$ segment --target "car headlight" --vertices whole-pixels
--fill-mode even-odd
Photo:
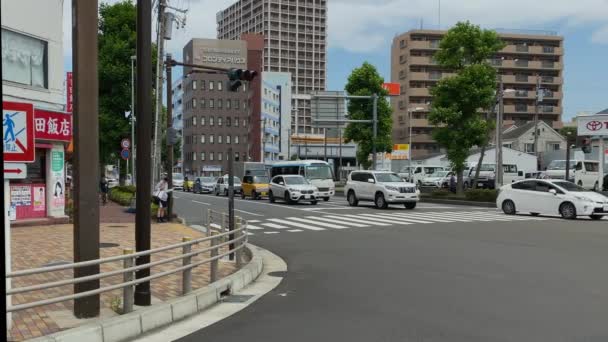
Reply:
[[[574,196],[575,199],[586,202],[593,202],[593,201],[587,198],[580,196]]]
[[[388,191],[392,191],[397,192],[400,190],[396,187],[392,186],[385,186],[385,187]]]
[[[294,192],[298,191],[298,190],[293,188],[289,188],[288,190]]]

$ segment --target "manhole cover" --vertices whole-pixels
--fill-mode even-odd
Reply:
[[[255,297],[252,295],[231,295],[222,299],[223,302],[230,303],[242,303],[247,301],[253,297]]]
[[[120,245],[116,243],[113,243],[101,242],[99,245],[100,248],[104,248],[119,247]]]
[[[72,263],[70,261],[60,260],[56,261],[52,261],[48,263],[41,265],[44,267],[56,266],[61,265],[68,264]]]
[[[125,228],[128,226],[124,225],[109,225],[106,227],[113,228]]]

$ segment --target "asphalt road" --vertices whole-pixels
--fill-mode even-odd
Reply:
[[[526,216],[506,216],[491,209],[423,204],[411,211],[399,206],[383,211],[370,208],[349,208],[342,197],[328,203],[291,206],[280,204],[272,205],[267,201],[236,200],[237,214],[252,221],[250,242],[270,250],[286,260],[288,271],[282,283],[274,290],[246,309],[220,322],[186,337],[182,341],[373,341],[608,341],[608,267],[608,219],[596,222],[588,220],[566,221],[555,218],[534,218]],[[191,224],[203,224],[202,214],[206,209],[227,210],[227,199],[212,196],[176,193],[176,211]]]

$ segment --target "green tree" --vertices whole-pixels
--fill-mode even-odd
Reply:
[[[126,118],[124,113],[131,110],[131,56],[136,55],[136,7],[131,0],[124,0],[113,4],[101,3],[99,7],[98,40],[99,57],[98,64],[99,86],[99,124],[100,146],[100,161],[102,165],[112,163],[119,155],[120,149],[120,142],[123,138],[130,137],[130,119]],[[156,60],[155,46],[152,47],[153,66]],[[155,78],[155,68],[151,72]]]
[[[392,110],[388,102],[385,97],[389,94],[382,87],[384,80],[379,74],[374,66],[365,61],[362,66],[353,70],[345,87],[346,92],[350,95],[366,96],[378,94],[377,113],[378,120],[377,131],[377,139],[373,142],[373,128],[371,123],[349,123],[346,128],[344,134],[344,138],[347,143],[352,141],[358,144],[357,155],[357,160],[366,168],[370,167],[369,155],[373,150],[374,142],[378,153],[392,151]],[[353,120],[371,120],[373,117],[373,101],[370,99],[350,99],[348,106],[349,118]]]
[[[568,139],[568,137],[570,137],[570,141],[574,141],[576,139],[577,135],[577,127],[567,126],[566,126],[559,129],[559,133],[565,138]]]
[[[440,66],[456,71],[455,76],[442,79],[431,91],[433,102],[429,120],[433,124],[437,126],[434,130],[433,135],[437,142],[446,149],[447,156],[457,173],[458,187],[458,192],[462,193],[463,179],[463,172],[470,149],[475,146],[484,146],[488,141],[489,133],[493,128],[493,123],[487,120],[480,114],[480,110],[485,110],[492,107],[495,102],[496,80],[496,70],[486,61],[497,53],[504,45],[494,31],[483,30],[468,22],[460,22],[447,32],[440,44],[440,49],[434,56]]]

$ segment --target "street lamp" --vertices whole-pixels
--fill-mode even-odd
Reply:
[[[413,108],[409,108],[407,109],[408,115],[408,128],[409,132],[408,137],[408,175],[411,182],[412,176],[411,164],[412,154],[412,116],[412,112],[421,111],[422,111],[426,108],[420,107],[417,107]]]
[[[500,188],[503,184],[503,167],[502,144],[502,131],[504,112],[504,95],[507,94],[513,93],[517,90],[511,88],[507,89],[504,89],[504,85],[501,78],[499,86],[499,91],[497,92],[498,102],[498,110],[496,116],[496,149],[495,147],[496,158],[495,188]]]
[[[131,156],[132,172],[131,179],[132,185],[136,185],[136,166],[135,161],[136,155],[135,132],[135,126],[134,128],[135,120],[135,107],[134,103],[135,89],[134,91],[135,75],[134,68],[135,66],[136,56],[134,55],[130,57],[131,61],[131,119],[130,117],[131,125],[131,138],[132,152]],[[129,171],[127,168],[127,173]]]

